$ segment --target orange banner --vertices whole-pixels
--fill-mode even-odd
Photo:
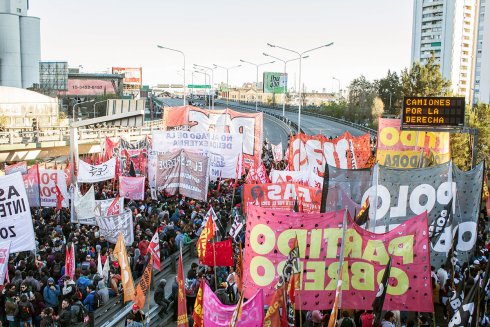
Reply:
[[[444,163],[450,160],[450,150],[449,133],[445,132],[420,132],[416,131],[400,130],[400,119],[388,119],[380,118],[379,123],[377,143],[377,160],[379,164],[390,167],[399,168],[416,168],[428,166],[431,161],[435,164],[439,164]]]
[[[310,171],[323,174],[326,163],[337,168],[350,169],[358,169],[365,168],[368,160],[371,154],[370,141],[370,137],[368,133],[354,138],[350,133],[346,132],[340,136],[331,140],[323,135],[308,136],[302,133],[290,138],[289,151],[289,158],[288,158],[290,170],[299,171],[299,170]]]
[[[236,134],[243,134],[243,151],[245,167],[249,168],[253,163],[255,167],[259,166],[262,150],[262,143],[263,133],[262,129],[263,123],[263,113],[244,113],[235,111],[230,109],[220,110],[206,110],[191,106],[170,107],[164,111],[163,124],[165,130],[188,130],[194,132],[212,132]]]
[[[150,257],[150,260],[146,267],[144,272],[136,288],[135,298],[134,300],[134,304],[138,305],[139,308],[144,308],[146,297],[148,294],[151,282],[152,273],[153,257]]]
[[[114,249],[114,253],[118,260],[119,265],[121,270],[121,275],[124,292],[124,303],[133,300],[135,292],[133,279],[132,276],[125,245],[124,244],[124,239],[122,233],[120,233],[115,247]]]
[[[197,295],[192,316],[194,321],[194,327],[202,327],[204,326],[203,319],[203,290],[204,280],[201,280],[199,289]]]
[[[322,193],[321,189],[307,186],[296,183],[271,183],[269,184],[245,184],[243,194],[243,209],[246,214],[249,203],[252,203],[263,208],[269,208],[281,210],[293,210],[296,201],[303,204],[303,212],[319,212],[321,201]]]

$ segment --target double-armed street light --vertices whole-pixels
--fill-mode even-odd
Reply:
[[[211,71],[211,91],[212,95],[211,102],[212,109],[214,110],[214,73],[214,68],[209,67],[196,64],[193,64],[194,68],[200,68],[205,69]]]
[[[301,74],[302,64],[302,59],[304,54],[320,49],[326,47],[333,45],[333,42],[330,42],[330,43],[322,45],[318,47],[314,48],[301,52],[300,52],[280,46],[269,43],[267,43],[268,46],[281,49],[287,51],[294,53],[298,55],[299,63],[299,96],[298,117],[298,133],[300,133],[301,129],[301,118],[302,96]]]
[[[226,104],[228,107],[229,95],[229,79],[228,81],[229,75],[229,70],[243,66],[241,64],[234,66],[226,67],[214,64],[213,63],[214,68],[221,68],[226,70],[226,83],[227,93]]]

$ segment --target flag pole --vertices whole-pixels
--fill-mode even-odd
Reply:
[[[148,305],[148,309],[146,313],[147,319],[146,317],[147,322],[147,326],[150,326],[151,318],[150,312],[151,304],[149,298],[150,296],[151,286],[153,283],[153,261],[153,257],[150,257],[150,262],[149,260],[148,265],[151,265],[150,276],[150,284],[147,291],[145,305],[146,307],[146,303]]]

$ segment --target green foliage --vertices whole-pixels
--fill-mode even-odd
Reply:
[[[450,86],[451,85],[449,80],[444,79],[440,71],[440,66],[436,63],[436,59],[433,55],[424,66],[419,62],[413,63],[410,70],[406,69],[403,70],[401,76],[401,91],[404,96],[447,96],[451,94]]]
[[[337,102],[330,102],[322,105],[319,111],[319,113],[323,114],[337,118],[343,118],[347,110],[348,106],[346,102],[345,101],[344,101]]]
[[[486,104],[478,104],[472,109],[467,107],[467,111],[469,115],[468,127],[478,129],[478,140],[477,147],[476,164],[484,160],[486,161],[487,168],[490,163],[490,105]],[[455,164],[462,169],[468,170],[471,166],[472,154],[472,136],[461,133],[452,134],[451,141],[451,150],[452,158]]]
[[[402,97],[402,89],[400,79],[396,72],[392,72],[388,70],[386,77],[385,77],[376,82],[376,88],[377,94],[384,104],[385,112],[391,115],[399,115],[403,98]]]
[[[355,79],[350,83],[349,88],[348,100],[349,108],[346,113],[346,119],[359,123],[370,122],[371,118],[371,106],[376,95],[375,85],[366,79],[362,74],[360,77]]]

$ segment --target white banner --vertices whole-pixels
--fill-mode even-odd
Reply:
[[[93,219],[95,215],[95,195],[94,188],[92,185],[88,192],[83,196],[77,187],[75,190],[74,201],[74,205],[77,219],[80,224],[84,224],[84,219],[90,219],[93,223]]]
[[[6,243],[5,243],[0,246],[0,285],[4,285],[5,278],[7,274],[8,270],[9,255],[10,249],[10,242]]]
[[[244,225],[241,218],[237,215],[235,215],[234,221],[230,229],[229,234],[233,239],[236,239],[237,235],[238,236]]]
[[[124,242],[127,246],[131,245],[134,241],[133,227],[132,212],[129,210],[118,215],[101,217],[95,217],[96,221],[99,228],[100,236],[104,236],[110,243],[116,244],[119,233],[122,233],[124,238]]]
[[[41,206],[52,207],[56,207],[57,202],[56,191],[56,185],[58,186],[64,199],[63,198],[62,206],[66,208],[69,206],[69,201],[70,197],[67,190],[65,175],[63,170],[47,169],[39,169],[40,183],[40,188]]]
[[[273,156],[273,160],[276,162],[283,160],[283,151],[282,142],[281,142],[277,145],[271,144],[271,147]]]
[[[270,175],[271,183],[291,182],[298,183],[307,183],[309,179],[309,173],[306,171],[283,171],[271,169]]]
[[[35,250],[35,238],[30,209],[24,183],[20,172],[9,175],[0,177],[0,246],[7,246],[10,242],[10,253]]]
[[[215,181],[218,177],[225,178],[235,178],[238,158],[242,152],[243,138],[243,134],[210,133],[206,132],[172,131],[153,131],[153,152],[166,153],[182,149],[195,152],[209,156],[210,174],[210,179]],[[149,157],[149,167],[152,162]]]
[[[87,163],[82,160],[78,160],[78,170],[77,181],[85,183],[94,183],[106,180],[113,179],[115,176],[116,160],[115,156],[109,160],[99,165],[92,165]]]
[[[96,217],[100,217],[107,216],[107,212],[110,206],[114,200],[114,198],[109,198],[111,199],[101,200],[95,200],[95,215]],[[124,198],[120,197],[119,204],[122,211],[124,207]]]

